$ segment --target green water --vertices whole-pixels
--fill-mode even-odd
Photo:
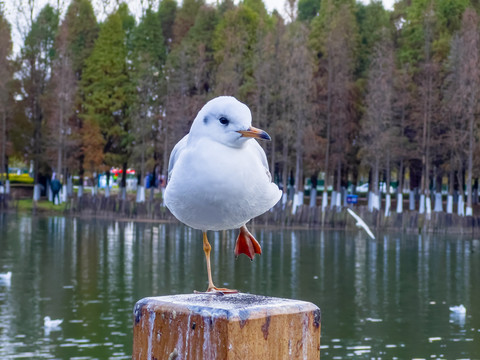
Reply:
[[[255,228],[254,232],[263,248],[263,255],[251,263],[245,255],[235,260],[233,255],[235,232],[211,233],[213,277],[217,285],[263,295],[301,299],[313,302],[322,309],[322,359],[338,359],[353,358],[409,359],[413,358],[480,359],[480,240],[455,236],[431,236],[380,234],[377,240],[368,240],[362,232],[265,229]],[[35,217],[0,214],[0,273],[12,272],[10,282],[0,278],[0,359],[129,359],[132,351],[132,310],[136,301],[146,296],[186,293],[205,289],[207,285],[201,233],[179,225],[74,219],[59,217]],[[44,316],[63,320],[61,326],[50,330],[44,327]],[[450,306],[462,304],[467,308],[466,317],[457,316],[449,310]]]

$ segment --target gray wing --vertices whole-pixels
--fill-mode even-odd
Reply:
[[[176,144],[171,153],[169,161],[168,170],[168,182],[170,179],[171,175],[174,168],[175,163],[177,160],[179,156],[184,149],[186,147],[188,138],[188,134],[187,134]]]
[[[271,182],[272,179],[271,174],[269,170],[269,166],[266,154],[262,147],[260,145],[256,140],[254,140],[250,142],[253,143],[253,146],[258,153],[258,155],[261,160],[267,174]]]

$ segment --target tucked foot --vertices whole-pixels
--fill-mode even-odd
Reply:
[[[254,237],[248,230],[244,224],[240,229],[240,232],[236,244],[234,253],[237,258],[242,253],[246,255],[253,261],[255,254],[261,255],[262,251],[260,245]]]

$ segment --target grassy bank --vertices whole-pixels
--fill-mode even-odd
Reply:
[[[67,203],[62,203],[58,205],[53,204],[53,203],[46,200],[41,200],[34,203],[32,199],[21,199],[16,202],[17,207],[17,211],[30,213],[34,211],[34,210],[38,212],[45,213],[63,215],[66,209]]]

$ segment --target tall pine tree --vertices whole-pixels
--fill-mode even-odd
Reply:
[[[10,25],[5,18],[1,4],[0,5],[0,183],[4,187],[8,180],[7,152],[8,132],[8,126],[10,122],[12,110],[12,93],[11,89],[13,77],[13,67],[10,58],[12,51],[12,47],[11,30]],[[8,184],[4,189],[8,192]]]
[[[79,85],[82,78],[86,60],[91,54],[99,32],[97,21],[90,0],[73,0],[69,6],[64,21],[64,25],[67,29],[68,33],[67,37],[68,49],[71,58],[72,66],[76,81],[75,86],[76,98],[75,105],[76,111],[74,111],[70,119],[70,125],[73,129],[69,140],[74,144],[77,151],[70,155],[75,159],[76,166],[72,167],[78,172],[79,178],[79,187],[77,193],[80,198],[83,194],[83,186],[84,182],[85,166],[90,167],[85,161],[85,157],[91,154],[85,154],[85,150],[88,146],[84,141],[88,142],[93,138],[82,136],[85,132],[83,118],[81,115],[85,113],[85,95]]]
[[[46,187],[46,177],[50,171],[46,158],[44,133],[46,105],[44,99],[51,76],[51,69],[53,60],[55,56],[54,45],[58,27],[58,11],[46,4],[32,24],[31,28],[26,37],[24,46],[21,53],[21,78],[24,95],[23,102],[29,124],[31,133],[27,131],[25,134],[26,153],[33,162],[34,180],[35,184],[34,199],[36,202],[40,196],[41,183]]]
[[[132,73],[131,78],[135,85],[136,93],[131,109],[132,127],[134,138],[132,145],[132,156],[137,168],[139,190],[137,200],[144,201],[144,180],[147,167],[152,168],[153,177],[157,171],[158,149],[158,136],[160,128],[164,101],[165,83],[163,71],[166,57],[166,50],[160,20],[157,14],[148,8],[140,22],[133,32]]]
[[[85,162],[89,161],[93,170],[100,168],[99,159],[104,164],[107,171],[112,167],[121,166],[123,170],[121,183],[122,195],[125,196],[127,164],[129,160],[133,136],[131,132],[131,120],[129,112],[129,107],[132,101],[133,88],[129,76],[129,70],[127,64],[127,56],[128,34],[125,29],[130,29],[131,17],[127,14],[126,5],[121,5],[117,11],[109,16],[102,25],[92,53],[86,61],[81,84],[85,99],[85,113],[84,118],[86,130],[84,131],[85,155],[91,157]]]

